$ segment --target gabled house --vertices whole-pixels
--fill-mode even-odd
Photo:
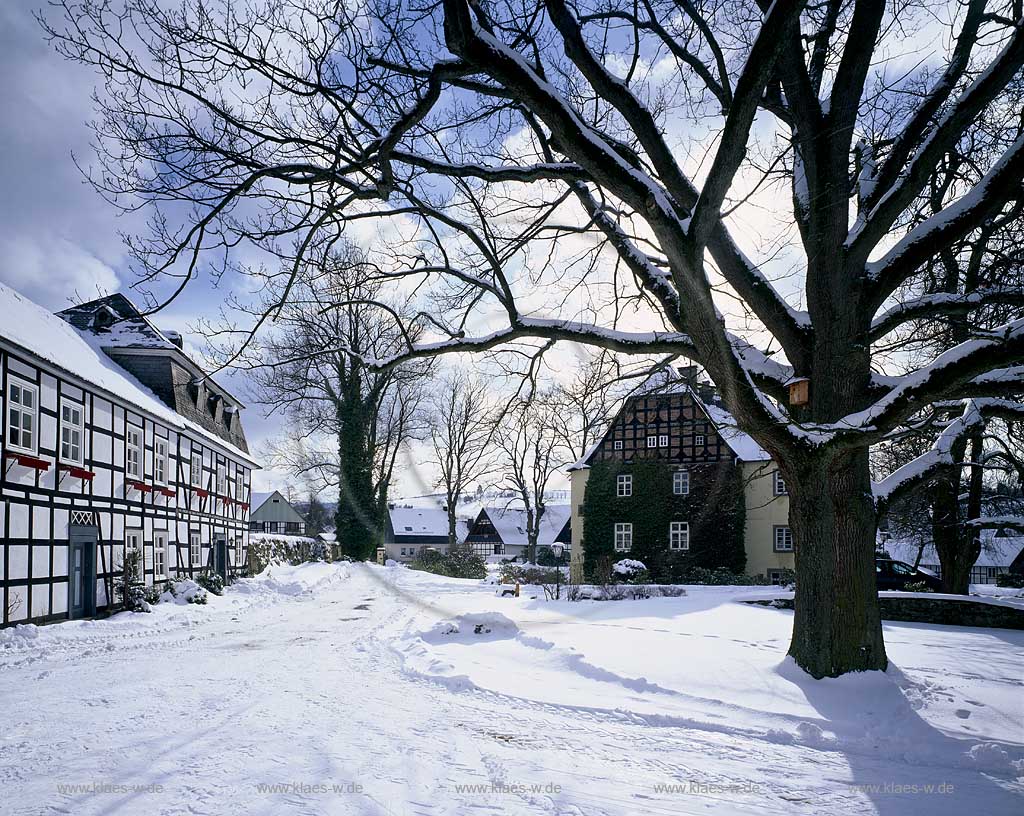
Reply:
[[[714,387],[697,381],[695,368],[678,371],[671,369],[653,375],[637,392],[625,399],[603,436],[570,469],[572,506],[572,560],[574,575],[581,580],[607,570],[611,562],[628,557],[645,562],[655,580],[678,581],[693,568],[718,568],[776,579],[794,564],[792,536],[788,525],[789,503],[784,479],[769,454],[737,426],[736,421],[719,402]]]
[[[249,528],[251,532],[302,536],[306,535],[306,523],[304,518],[280,492],[276,491],[253,493],[252,508],[250,515]]]
[[[1011,572],[1013,564],[1018,561],[1024,565],[1024,534],[1011,529],[984,529],[979,532],[981,543],[981,552],[971,571],[970,584],[995,584],[999,575]],[[918,562],[919,545],[907,540],[888,539],[880,547],[891,558],[913,565],[917,562],[919,567],[941,578],[941,567],[936,550],[930,542],[926,544],[920,554],[920,561]]]
[[[408,562],[424,549],[431,548],[443,553],[448,551],[449,521],[447,511],[442,508],[430,508],[393,505],[389,506],[386,524],[384,545],[386,558],[400,562]],[[456,526],[456,539],[458,543],[465,542],[468,530],[468,526],[465,520],[459,519]]]
[[[491,506],[482,508],[471,526],[467,541],[480,556],[503,556],[510,559],[523,559],[529,545],[527,531],[527,514],[524,508]],[[538,547],[548,547],[559,542],[567,551],[571,545],[570,505],[547,505],[541,519],[538,537]]]
[[[243,405],[214,381],[184,351],[180,336],[160,330],[123,295],[112,295],[53,314],[0,284],[0,549],[1,623],[41,622],[90,616],[115,604],[114,589],[126,552],[135,550],[142,557],[139,577],[149,584],[210,569],[230,578],[246,569],[251,473],[260,466],[249,454],[240,416]]]

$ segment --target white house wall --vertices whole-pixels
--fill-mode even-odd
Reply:
[[[0,584],[4,625],[27,621],[42,622],[67,617],[69,525],[74,510],[94,512],[100,530],[97,557],[96,611],[109,607],[109,594],[123,556],[126,530],[142,530],[146,584],[154,583],[154,532],[166,531],[168,538],[167,576],[191,575],[212,564],[212,546],[216,537],[242,541],[240,552],[228,545],[230,572],[239,573],[247,560],[251,465],[228,452],[215,436],[204,437],[198,432],[183,433],[103,393],[98,392],[0,340],[1,416],[0,460]],[[8,456],[6,399],[11,376],[24,380],[39,388],[37,457],[50,465],[45,472],[24,466]],[[125,433],[128,423],[143,429],[144,446],[141,483],[154,485],[154,441],[159,438],[168,440],[168,487],[175,494],[141,493],[127,484]],[[96,474],[91,482],[74,477],[58,466],[60,400],[64,398],[83,406],[83,468]],[[201,498],[191,486],[191,452],[198,445],[203,457],[202,486],[210,495]],[[188,533],[199,531],[202,547],[199,561],[191,563]],[[224,465],[227,472],[226,496],[215,496],[217,465]]]

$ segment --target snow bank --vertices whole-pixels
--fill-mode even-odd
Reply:
[[[350,565],[343,561],[334,563],[320,562],[310,562],[297,565],[273,564],[267,567],[258,575],[252,578],[240,580],[233,585],[232,589],[237,592],[253,594],[264,594],[268,593],[289,596],[298,596],[323,590],[336,583],[350,578]]]

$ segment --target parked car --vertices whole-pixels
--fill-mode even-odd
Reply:
[[[903,590],[907,584],[918,583],[923,583],[934,591],[942,591],[942,584],[940,579],[930,573],[917,569],[903,562],[887,559],[876,559],[876,584],[878,590]]]

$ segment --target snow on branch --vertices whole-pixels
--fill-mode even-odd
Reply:
[[[898,304],[877,317],[872,323],[870,334],[872,340],[877,340],[901,325],[912,320],[940,315],[964,313],[992,303],[1024,305],[1024,292],[1019,288],[995,287],[964,293],[936,293],[923,296]]]

